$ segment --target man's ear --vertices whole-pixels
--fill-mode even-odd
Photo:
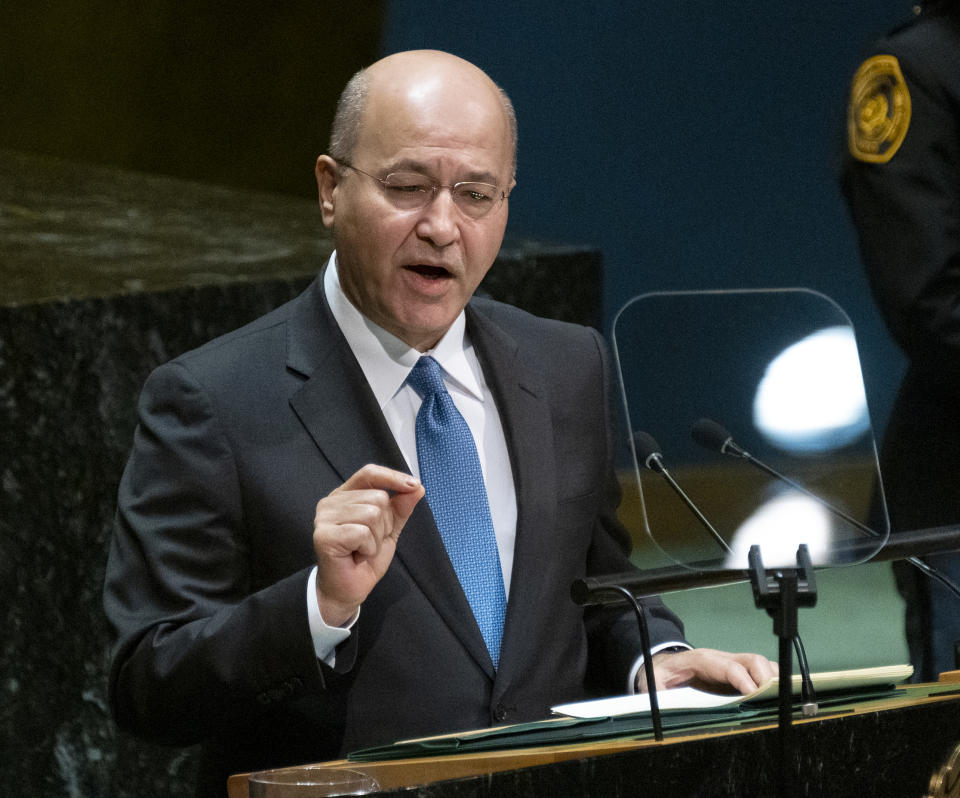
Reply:
[[[335,199],[340,177],[336,161],[327,155],[321,155],[316,162],[315,173],[318,189],[318,195],[322,216],[323,224],[327,227],[331,227],[334,221]]]

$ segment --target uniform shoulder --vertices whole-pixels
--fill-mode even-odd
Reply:
[[[956,15],[925,10],[921,14],[899,26],[871,46],[851,79],[847,113],[847,148],[852,160],[872,164],[885,164],[893,158],[907,139],[910,129],[919,129],[942,117],[960,102],[960,26]]]
[[[943,56],[957,53],[960,48],[960,11],[939,11],[933,10],[920,13],[897,25],[873,45],[872,50],[874,54],[889,53],[898,57],[934,61]]]

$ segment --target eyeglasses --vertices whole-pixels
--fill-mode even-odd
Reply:
[[[422,174],[411,172],[395,172],[380,178],[343,161],[338,161],[338,164],[373,179],[380,184],[387,199],[396,208],[402,210],[415,210],[427,207],[435,198],[439,190],[445,188],[450,190],[453,201],[463,214],[474,220],[484,217],[500,206],[507,195],[498,186],[481,182],[461,182],[451,185],[442,185]]]

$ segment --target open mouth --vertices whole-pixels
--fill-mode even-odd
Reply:
[[[430,279],[440,279],[450,276],[450,272],[444,267],[421,264],[415,264],[404,267],[423,277]]]

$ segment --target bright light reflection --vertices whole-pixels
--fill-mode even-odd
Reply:
[[[796,566],[798,545],[806,542],[813,563],[818,564],[829,562],[829,555],[833,520],[828,510],[810,497],[790,491],[763,503],[736,531],[730,545],[731,551],[726,560],[727,567],[739,569],[748,568],[748,553],[752,544],[760,545],[764,568]]]
[[[757,427],[771,442],[787,451],[816,452],[839,448],[853,442],[869,429],[869,419],[859,359],[853,331],[848,325],[822,329],[788,347],[771,362],[759,384],[754,402],[754,421]]]

